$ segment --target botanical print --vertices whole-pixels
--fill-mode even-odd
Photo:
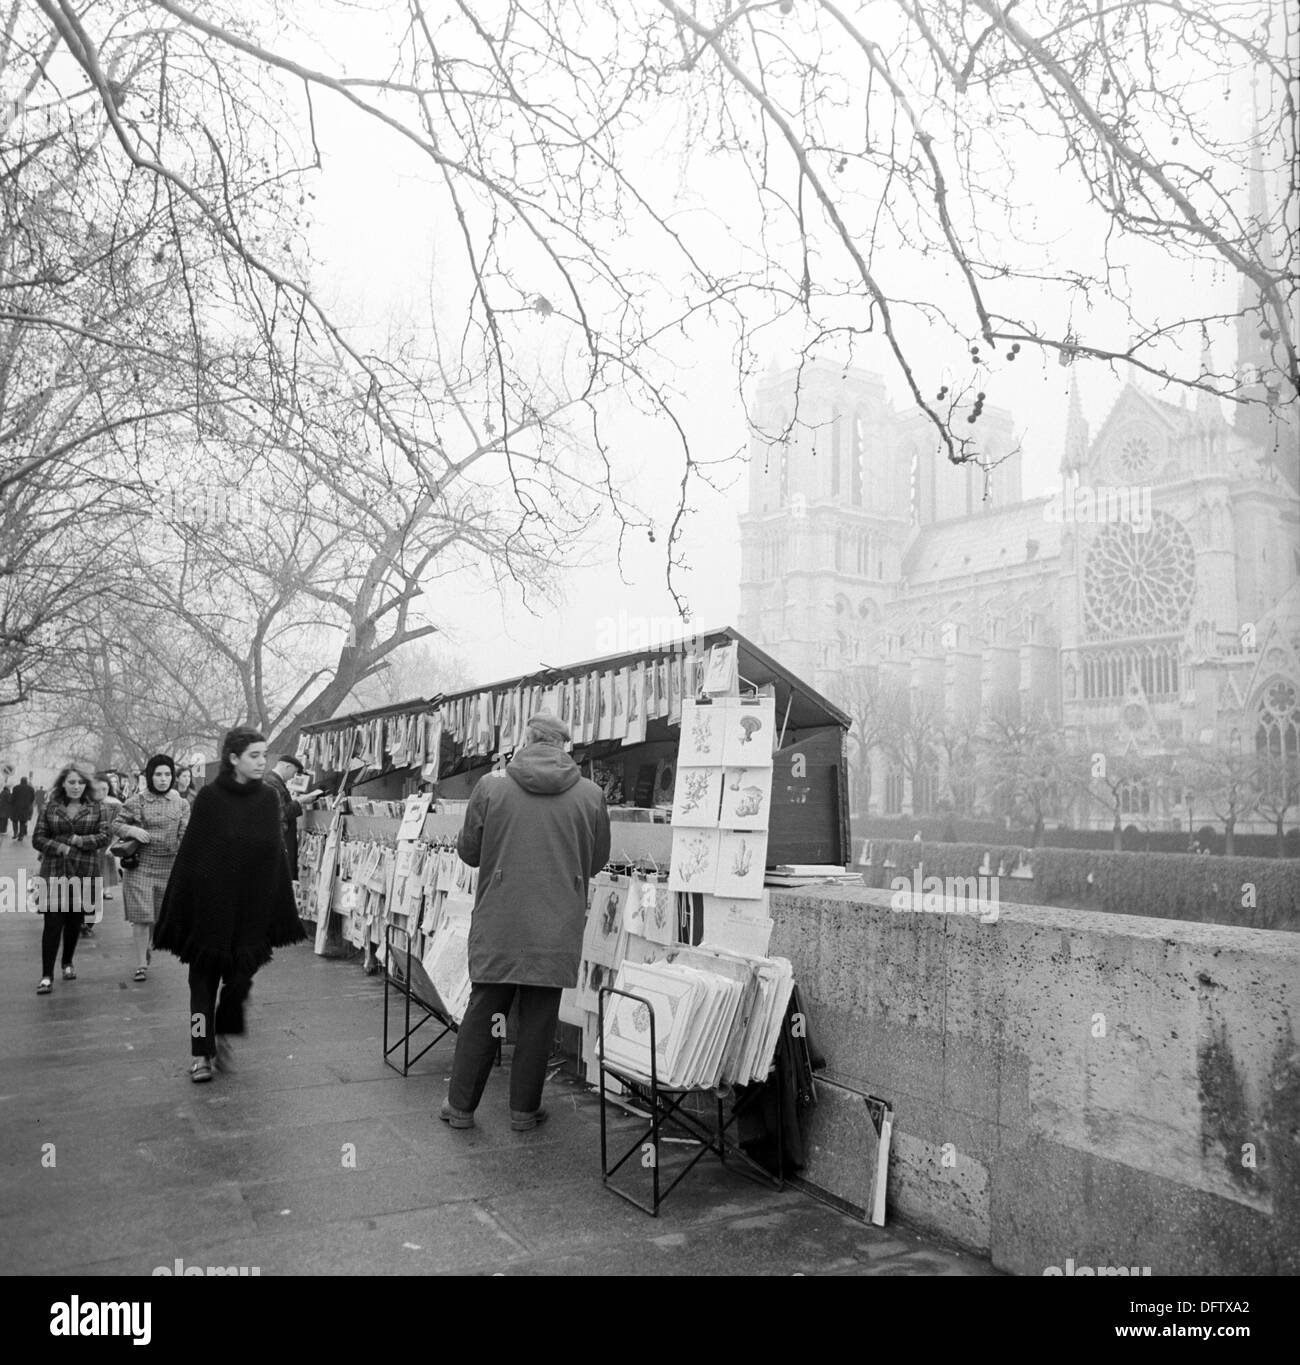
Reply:
[[[733,695],[736,687],[737,645],[734,641],[729,644],[714,646],[709,651],[702,690],[708,695]]]
[[[765,889],[757,899],[738,899],[733,897],[703,896],[704,932],[701,946],[757,957],[767,956],[773,922],[768,913],[768,894]]]
[[[674,831],[669,887],[676,891],[713,891],[718,853],[719,830],[699,830],[687,828]]]
[[[585,678],[574,679],[572,690],[572,709],[571,726],[574,743],[582,743],[584,739],[585,705],[586,682]]]
[[[673,825],[712,828],[718,827],[719,791],[723,773],[717,768],[678,766],[672,820]]]
[[[657,684],[656,688],[657,706],[653,713],[658,719],[669,715],[672,704],[670,679],[671,659],[662,659],[656,664]]]
[[[734,703],[727,708],[726,723],[722,751],[722,761],[728,766],[771,766],[773,760],[775,713],[775,703],[772,697]]]
[[[673,656],[669,661],[669,723],[676,724],[680,722],[682,709],[682,675],[683,661],[681,656]]]
[[[682,707],[679,763],[686,766],[719,765],[723,759],[723,707],[711,703],[699,704],[692,700],[685,700]]]
[[[676,928],[674,916],[675,896],[667,884],[656,880],[643,882],[641,888],[641,913],[644,938],[655,944],[669,944],[676,941]]]
[[[762,897],[767,843],[767,832],[750,832],[722,831],[720,837],[715,887],[708,889],[718,896],[727,896],[745,899],[754,899]]]
[[[756,831],[767,829],[773,773],[772,767],[752,768],[730,768],[725,770],[722,783],[721,826],[727,829]]]

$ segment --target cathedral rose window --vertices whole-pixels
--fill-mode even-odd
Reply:
[[[1184,627],[1190,615],[1195,585],[1195,555],[1189,535],[1177,520],[1164,512],[1154,512],[1150,529],[1138,532],[1126,523],[1114,523],[1103,527],[1090,548],[1085,568],[1085,620],[1090,638],[1122,638],[1176,633]]]
[[[1154,464],[1154,456],[1150,442],[1143,436],[1134,434],[1126,437],[1121,444],[1119,454],[1119,467],[1127,477],[1136,479],[1150,473]]]

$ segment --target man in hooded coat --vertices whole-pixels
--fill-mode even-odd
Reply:
[[[470,1000],[458,1034],[450,1087],[440,1117],[456,1128],[469,1128],[492,1067],[501,1026],[518,998],[518,1030],[510,1077],[511,1121],[516,1132],[534,1129],[546,1116],[541,1104],[546,1065],[554,1038],[562,988],[577,985],[588,900],[588,882],[607,862],[610,849],[609,819],[601,787],[583,776],[563,745],[570,738],[567,724],[545,711],[528,720],[524,743],[503,771],[483,777],[473,791],[457,844],[461,859],[480,870],[469,937]]]

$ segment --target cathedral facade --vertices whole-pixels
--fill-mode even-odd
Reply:
[[[852,714],[856,697],[887,685],[953,728],[973,730],[991,713],[1039,717],[1073,750],[1155,763],[1197,749],[1300,753],[1300,493],[1294,426],[1260,419],[1253,409],[1232,425],[1209,395],[1182,407],[1127,384],[1095,434],[1090,434],[1072,381],[1059,487],[1046,497],[1024,499],[1012,414],[989,407],[979,413],[981,464],[951,465],[921,412],[895,410],[876,375],[822,360],[766,376],[753,407],[748,507],[741,519],[741,631]],[[939,745],[933,767],[902,763],[873,745],[857,805],[872,814],[928,812],[952,786]],[[1122,797],[1124,822],[1168,830],[1201,824],[1178,782],[1150,784],[1139,774]],[[1082,799],[1056,814],[1075,825],[1109,826],[1111,815]]]

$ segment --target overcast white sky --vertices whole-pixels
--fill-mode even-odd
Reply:
[[[429,296],[430,262],[448,253],[429,211],[431,196],[422,166],[389,137],[376,135],[375,124],[318,104],[316,114],[326,166],[316,185],[314,249],[321,262],[322,294],[346,300],[345,313],[381,328],[389,314],[419,318]],[[439,584],[433,610],[451,645],[468,663],[470,676],[483,681],[594,655],[619,644],[612,636],[621,619],[665,622],[676,614],[664,582],[663,532],[654,546],[638,535],[626,547],[623,582],[614,565],[612,524],[595,526],[584,554],[589,564],[564,576],[565,605],[535,616],[522,609],[518,598],[472,582]],[[680,580],[699,626],[734,623],[738,612],[739,551],[737,517],[744,508],[747,483],[743,461],[736,462],[727,492],[717,493],[697,484],[684,549],[692,570]],[[1015,378],[1013,402],[995,393],[989,400],[1010,409],[1023,438],[1025,495],[1049,492],[1057,478],[1070,370],[1025,352]],[[714,457],[744,448],[747,434],[736,389],[730,337],[720,330],[715,339],[701,332],[680,373],[693,442]],[[659,434],[621,427],[614,459],[643,506],[667,514],[679,475],[679,466]],[[1072,214],[1049,163],[1031,153],[1020,158],[1021,174],[1041,178],[1044,236],[1062,233],[1062,252],[1086,258],[1097,246],[1070,226]],[[1085,413],[1095,432],[1121,385],[1101,368],[1079,367]],[[903,386],[882,346],[880,357],[859,356],[858,363],[883,375],[897,404],[904,403]],[[353,51],[345,29],[321,27],[320,44],[334,56]],[[1192,283],[1181,273],[1152,284],[1170,291],[1171,302]],[[726,182],[711,165],[709,192],[727,198]],[[784,366],[793,356],[775,349],[770,358]],[[1234,286],[1221,280],[1218,290],[1229,303]],[[1226,112],[1239,127],[1244,114],[1239,106]],[[354,51],[350,70],[364,64]]]

